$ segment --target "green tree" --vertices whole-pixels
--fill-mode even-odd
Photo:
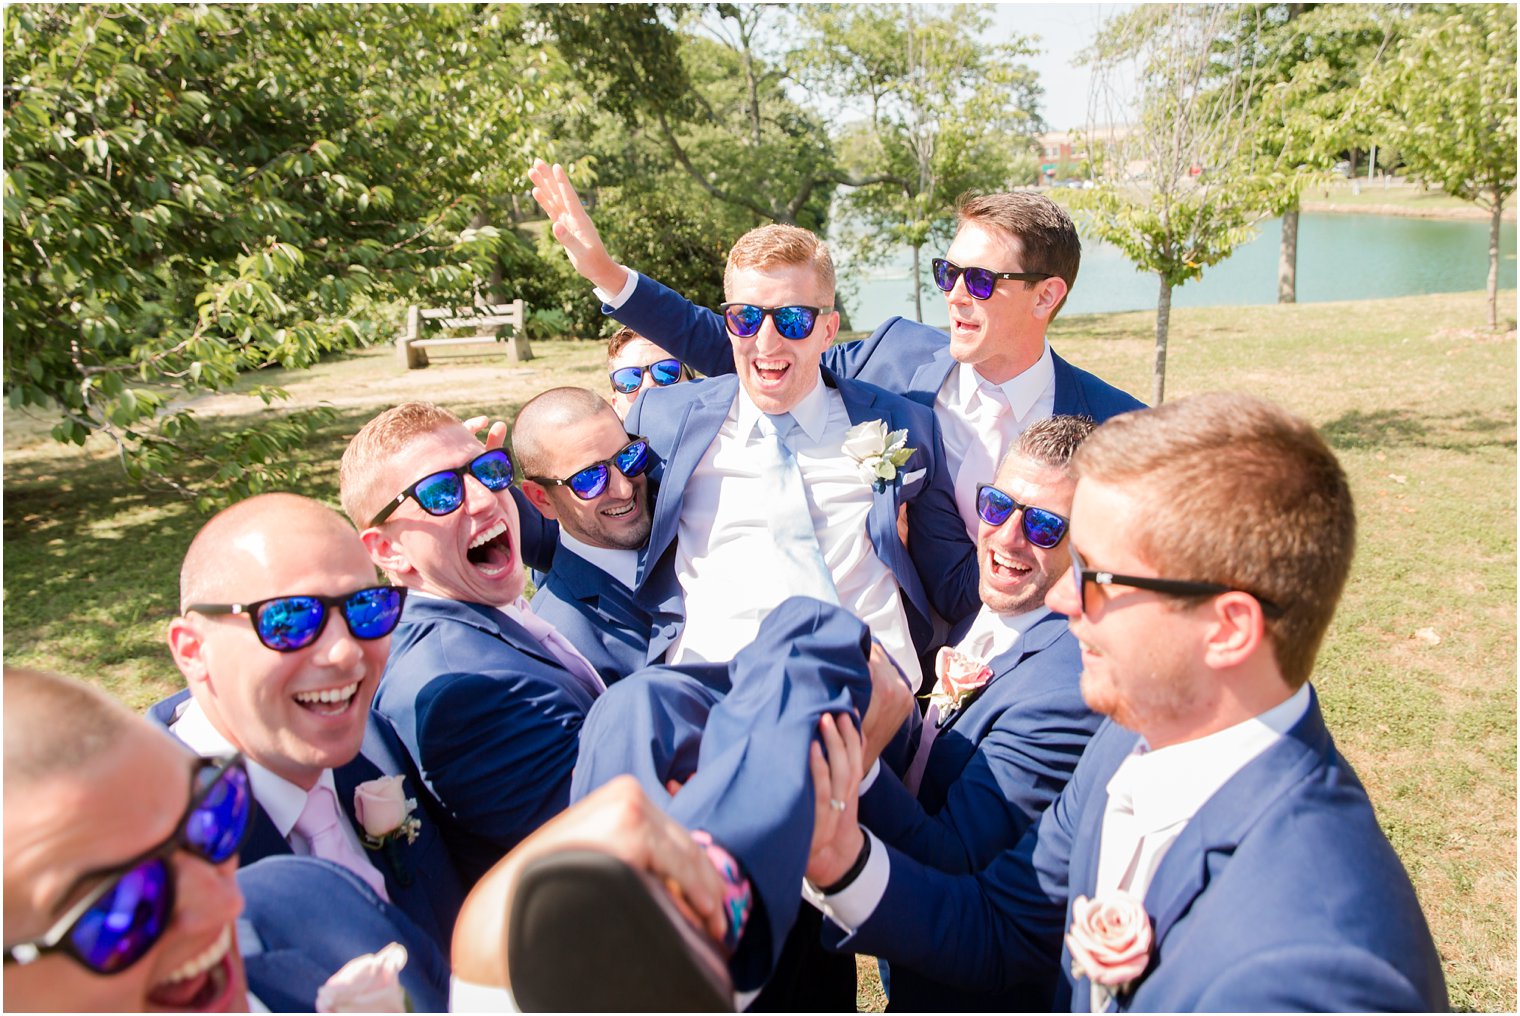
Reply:
[[[1516,187],[1516,9],[1508,4],[1457,4],[1417,9],[1402,41],[1370,84],[1381,115],[1381,134],[1399,152],[1408,174],[1441,187],[1447,193],[1487,209],[1490,214],[1488,292],[1490,329],[1498,328],[1497,300],[1500,226],[1504,207]]]
[[[991,23],[986,5],[965,5],[946,11],[909,5],[830,5],[806,8],[804,20],[811,30],[797,54],[809,81],[838,102],[864,104],[864,115],[846,127],[840,141],[841,162],[856,185],[842,200],[854,228],[856,260],[865,265],[881,263],[904,244],[912,251],[917,317],[921,321],[924,277],[919,261],[925,244],[949,242],[956,196],[969,191],[992,191],[1033,183],[1037,167],[1032,152],[1035,136],[1044,128],[1036,109],[1041,93],[1034,72],[1022,61],[1034,52],[1031,40],[1016,36],[990,47],[976,41]]]
[[[209,495],[240,495],[299,480],[280,454],[320,420],[304,415],[216,433],[200,427],[184,396],[229,387],[241,373],[267,365],[306,366],[328,351],[386,337],[389,320],[376,305],[414,292],[441,299],[466,298],[493,266],[496,232],[471,226],[493,189],[522,174],[535,141],[517,112],[535,97],[535,66],[510,9],[373,5],[84,6],[14,4],[5,10],[4,390],[10,405],[57,415],[56,438],[81,443],[96,432],[113,440],[130,475]],[[250,393],[269,402],[283,393],[257,384]]]
[[[1198,277],[1254,234],[1254,224],[1265,215],[1278,181],[1258,173],[1252,159],[1258,73],[1239,46],[1220,46],[1220,40],[1243,37],[1246,9],[1227,5],[1178,4],[1137,7],[1104,24],[1091,50],[1096,98],[1092,119],[1111,126],[1089,128],[1084,136],[1098,186],[1072,194],[1095,233],[1120,249],[1140,270],[1156,275],[1158,282],[1152,403],[1163,402],[1172,289]]]

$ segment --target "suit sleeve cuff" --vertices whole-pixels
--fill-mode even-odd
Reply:
[[[804,898],[848,934],[853,935],[857,927],[871,917],[885,893],[890,874],[890,864],[886,848],[868,829],[863,832],[871,840],[870,855],[862,872],[850,885],[837,893],[825,895],[809,882],[804,882]]]
[[[871,767],[864,776],[859,785],[858,795],[863,796],[869,791],[878,777],[881,769],[880,760],[878,759],[873,762]]]
[[[638,274],[625,266],[622,267],[626,277],[623,287],[615,294],[611,294],[598,287],[594,287],[593,291],[597,298],[601,300],[604,306],[604,313],[612,313],[622,307],[632,296],[638,283]]]

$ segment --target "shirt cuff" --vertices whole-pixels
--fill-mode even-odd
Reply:
[[[880,771],[880,761],[878,759],[873,762],[872,766],[863,777],[859,785],[858,796],[863,797],[870,789],[879,775]]]
[[[803,892],[805,899],[848,934],[854,934],[856,928],[870,918],[884,895],[890,877],[890,865],[887,851],[879,839],[867,829],[862,830],[871,841],[870,855],[862,872],[850,885],[837,893],[825,895],[809,882],[804,882]]]
[[[616,294],[610,294],[599,287],[593,287],[594,295],[611,311],[616,311],[631,298],[636,287],[638,279],[638,273],[622,265],[626,278],[624,284]]]

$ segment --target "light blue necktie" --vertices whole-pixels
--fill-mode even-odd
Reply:
[[[771,502],[774,508],[768,520],[778,552],[778,560],[787,589],[791,595],[806,595],[834,604],[839,604],[838,593],[821,551],[814,528],[799,466],[787,440],[798,426],[790,413],[775,416],[761,415],[758,425],[762,437],[756,447],[762,481],[767,489],[774,492]]]

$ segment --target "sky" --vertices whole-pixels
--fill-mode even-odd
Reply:
[[[1042,114],[1050,129],[1059,131],[1082,126],[1087,120],[1089,92],[1089,74],[1087,68],[1075,66],[1074,58],[1092,39],[1102,22],[1134,4],[1010,4],[994,4],[992,35],[983,37],[989,42],[1001,41],[1010,33],[1040,36],[1037,46],[1043,52],[1027,61],[1037,73],[1044,92]]]

